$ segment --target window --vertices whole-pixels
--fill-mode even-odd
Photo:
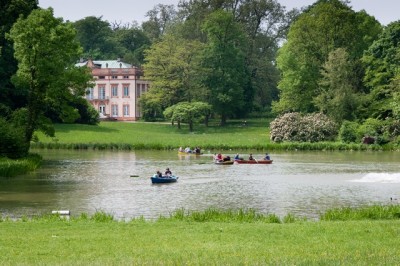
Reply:
[[[105,105],[100,105],[99,108],[99,113],[105,115]]]
[[[103,87],[99,87],[99,99],[105,99],[106,98],[105,95],[105,87],[101,86]]]
[[[113,117],[117,117],[118,115],[118,105],[113,105],[111,106],[112,108],[112,115]]]
[[[111,78],[114,79],[118,79],[118,76],[113,75]]]
[[[123,105],[123,112],[124,116],[129,116],[129,105]]]
[[[90,100],[92,100],[94,97],[94,89],[92,88],[88,88],[87,90],[87,94],[86,98]]]
[[[125,79],[129,79],[129,76],[126,75],[122,77]]]
[[[101,79],[105,79],[105,76],[100,76],[97,78]]]
[[[128,85],[124,85],[123,89],[124,91],[123,97],[124,96],[125,97],[129,97],[129,86]]]
[[[139,98],[140,98],[141,94],[140,91],[140,87],[139,86],[141,85],[138,85],[136,89],[136,97]]]
[[[111,89],[112,91],[112,97],[118,97],[118,86],[116,85],[112,85]]]

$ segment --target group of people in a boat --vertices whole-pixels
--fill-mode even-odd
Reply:
[[[193,151],[189,146],[184,149],[181,147],[179,147],[178,151],[181,152],[190,153],[201,154],[201,150],[200,147],[195,147]]]
[[[214,160],[217,161],[221,162],[226,161],[230,161],[231,159],[229,155],[225,156],[224,156],[220,153],[216,154],[214,154]],[[242,156],[241,158],[238,152],[234,157],[234,160],[244,160],[244,159]],[[271,160],[270,156],[267,152],[262,160]],[[248,159],[249,160],[256,160],[250,152]]]
[[[158,169],[156,172],[156,176],[160,178],[168,178],[172,176],[172,173],[169,168],[166,168],[165,173],[164,171],[164,176]]]

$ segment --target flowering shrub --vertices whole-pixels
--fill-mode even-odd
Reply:
[[[336,123],[334,122],[325,115],[321,113],[316,113],[304,115],[304,116],[299,113],[287,113],[273,120],[270,125],[270,139],[275,142],[288,141],[311,142],[317,142],[321,141],[334,140],[338,131]]]

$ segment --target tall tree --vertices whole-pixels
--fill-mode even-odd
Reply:
[[[206,69],[204,76],[204,85],[210,89],[210,95],[208,102],[212,105],[215,112],[220,115],[221,120],[220,124],[225,125],[227,118],[233,115],[237,115],[244,105],[244,86],[246,79],[245,53],[246,49],[245,34],[239,23],[235,22],[232,14],[222,10],[218,10],[208,16],[203,28],[207,35],[207,43],[204,52],[204,65]]]
[[[272,100],[277,98],[278,93],[277,88],[277,83],[279,76],[275,62],[276,52],[280,43],[285,36],[289,25],[298,12],[294,11],[286,12],[284,7],[275,0],[195,0],[186,1],[184,0],[179,2],[178,18],[182,21],[182,25],[178,29],[179,34],[185,38],[190,39],[196,39],[206,43],[207,38],[206,34],[201,27],[207,19],[208,15],[218,10],[223,10],[230,13],[234,16],[234,20],[240,24],[245,31],[245,38],[249,44],[245,52],[246,64],[246,76],[244,92],[244,99],[246,103],[246,109],[241,110],[240,114],[244,114],[248,111],[251,111],[253,104],[258,110],[262,109],[266,110],[270,108]]]
[[[149,19],[141,24],[143,30],[151,41],[155,41],[157,40],[166,33],[168,29],[176,18],[176,13],[174,5],[169,5],[157,4],[152,10],[148,11],[146,15]]]
[[[23,106],[26,102],[26,95],[22,92],[16,89],[11,82],[11,78],[17,70],[17,62],[14,57],[13,42],[5,37],[15,22],[20,16],[25,17],[30,14],[30,12],[38,7],[38,3],[37,0],[2,0],[0,3],[0,111],[0,116],[4,115],[14,109]]]
[[[76,32],[71,23],[63,23],[62,19],[53,18],[53,10],[50,8],[46,10],[34,10],[26,19],[20,18],[12,27],[9,37],[14,42],[15,56],[18,61],[18,70],[14,79],[14,83],[19,87],[27,88],[28,92],[27,116],[25,122],[25,138],[28,148],[35,130],[47,127],[41,123],[45,105],[48,100],[57,99],[64,97],[83,95],[84,89],[88,87],[91,79],[90,73],[88,69],[74,67],[74,63],[82,51],[78,43],[75,38]]]
[[[320,90],[314,101],[320,112],[326,113],[330,117],[334,119],[335,121],[340,123],[344,120],[354,120],[357,116],[357,110],[361,103],[362,95],[357,91],[358,78],[355,69],[355,63],[351,61],[346,50],[342,48],[338,48],[329,54],[327,62],[323,65],[322,78],[319,83],[320,87]]]
[[[167,34],[158,42],[152,45],[150,49],[146,51],[146,61],[144,68],[147,78],[152,81],[151,89],[147,94],[152,95],[152,94],[162,96],[157,98],[163,100],[159,104],[164,108],[178,103],[184,101],[201,100],[205,98],[205,92],[201,86],[200,79],[202,72],[200,63],[202,46],[200,42],[184,40],[174,35]],[[156,97],[147,97],[153,101]]]
[[[149,48],[151,44],[150,40],[143,31],[143,30],[137,27],[121,27],[116,29],[115,29],[113,33],[113,37],[116,43],[118,43],[121,48],[120,55],[123,59],[124,62],[129,62],[134,65],[138,66],[144,63],[144,51]]]
[[[235,12],[236,20],[244,26],[249,44],[246,56],[246,63],[249,80],[245,90],[245,96],[246,106],[253,106],[257,109],[266,111],[270,109],[272,101],[277,99],[278,94],[277,85],[279,78],[279,73],[276,67],[275,60],[279,44],[286,36],[290,24],[297,15],[299,11],[293,10],[287,13],[284,7],[274,0],[249,0],[247,1],[239,1]]]
[[[277,62],[279,68],[282,74],[282,78],[279,84],[280,96],[280,100],[274,104],[274,110],[279,113],[284,112],[293,111],[311,112],[317,110],[312,100],[318,94],[318,83],[321,76],[320,70],[323,64],[327,61],[329,53],[338,48],[345,48],[352,59],[360,58],[365,50],[379,34],[381,30],[380,24],[372,17],[368,15],[363,11],[359,12],[355,12],[348,6],[346,1],[334,0],[319,0],[307,9],[297,19],[291,26],[288,35],[287,41],[279,51]]]
[[[115,58],[119,56],[118,51],[119,46],[113,39],[113,33],[109,22],[102,20],[102,17],[89,16],[83,19],[77,21],[73,23],[74,26],[77,32],[76,38],[80,43],[83,48],[83,57],[89,57],[94,59]]]
[[[380,36],[369,48],[362,59],[366,67],[366,72],[364,80],[366,85],[370,89],[369,112],[369,116],[376,118],[382,119],[393,116],[392,104],[391,103],[395,94],[399,90],[398,77],[400,61],[400,21],[398,21],[390,24],[386,27]]]

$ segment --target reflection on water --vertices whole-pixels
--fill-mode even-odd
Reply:
[[[310,152],[277,153],[273,154],[274,163],[270,165],[213,165],[211,153],[200,156],[179,156],[173,151],[147,151],[125,152],[85,151],[53,151],[39,150],[45,159],[43,167],[36,172],[10,179],[0,180],[0,214],[14,217],[42,213],[49,213],[53,210],[67,209],[76,215],[85,212],[90,214],[100,210],[113,214],[116,218],[127,219],[135,217],[156,218],[182,208],[189,210],[203,210],[210,207],[222,209],[252,208],[262,213],[274,213],[282,217],[289,213],[314,219],[322,212],[329,208],[345,206],[359,206],[369,204],[389,204],[391,196],[400,194],[400,170],[398,152]],[[174,173],[180,177],[178,183],[158,185],[152,185],[149,177],[157,170],[163,171],[169,166]],[[261,158],[262,154],[252,153]]]

